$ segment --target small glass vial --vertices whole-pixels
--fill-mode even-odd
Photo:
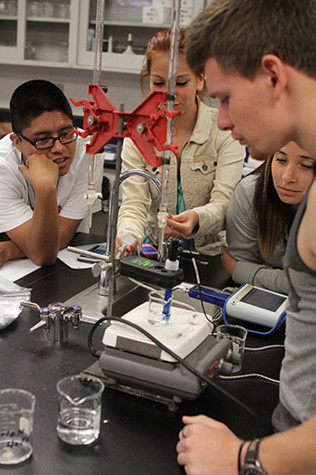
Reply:
[[[43,17],[50,18],[54,17],[54,5],[52,3],[48,2],[43,2],[42,6],[43,10]]]
[[[63,3],[62,3],[57,6],[57,14],[58,18],[64,19],[68,19],[70,16],[70,11],[69,4]]]
[[[33,2],[29,2],[28,5],[27,13],[29,17],[37,17],[41,16],[41,8],[40,2],[36,1],[31,1]]]

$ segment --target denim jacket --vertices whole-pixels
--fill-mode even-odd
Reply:
[[[179,171],[186,209],[196,211],[199,217],[199,230],[192,235],[197,251],[203,254],[215,255],[219,253],[224,229],[226,211],[230,197],[241,176],[245,151],[244,147],[234,140],[229,132],[220,131],[217,127],[217,110],[199,101],[197,119],[192,135],[182,151]],[[128,232],[134,236],[141,246],[145,231],[154,244],[158,242],[158,231],[157,212],[159,208],[158,194],[154,186],[145,179],[138,176],[132,176],[122,183],[123,199],[119,214],[118,227],[118,234],[122,235]],[[135,168],[148,170],[161,180],[162,167],[153,167],[148,164],[130,139],[125,139],[122,154],[122,171]],[[178,167],[176,155],[171,154],[169,177],[168,202],[168,212],[172,215],[176,214],[177,199]]]

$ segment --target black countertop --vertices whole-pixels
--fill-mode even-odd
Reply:
[[[79,474],[119,474],[134,475],[138,474],[167,475],[184,474],[183,469],[177,465],[175,448],[178,438],[178,433],[182,426],[181,418],[183,414],[206,414],[228,424],[240,437],[249,438],[265,435],[269,429],[271,414],[278,401],[278,385],[255,378],[240,380],[216,380],[218,386],[231,393],[257,414],[262,424],[247,412],[213,387],[206,388],[196,401],[182,403],[177,412],[171,412],[163,405],[106,388],[103,395],[100,441],[89,447],[75,447],[67,445],[58,439],[56,431],[57,413],[57,402],[56,383],[63,376],[80,372],[96,361],[89,352],[86,340],[92,325],[82,324],[78,330],[69,329],[69,338],[66,343],[58,344],[47,341],[41,328],[32,334],[27,330],[38,321],[38,314],[26,307],[17,320],[6,329],[0,332],[0,388],[17,387],[31,391],[37,397],[34,426],[32,458],[21,465],[0,469],[1,473],[36,475]],[[42,306],[54,301],[63,301],[94,283],[90,270],[72,270],[59,261],[52,266],[41,268],[17,281],[20,285],[32,287],[32,300]],[[283,349],[274,348],[264,351],[245,351],[243,373],[255,372],[265,374],[272,378],[278,378]],[[232,284],[217,258],[209,258],[209,265],[200,265],[201,281],[206,285],[222,288]],[[247,337],[247,345],[255,347],[283,341],[284,327],[271,337]],[[100,242],[100,237],[88,235],[77,235],[72,245]],[[191,263],[184,263],[186,281],[190,279]],[[194,283],[193,271],[191,276]]]

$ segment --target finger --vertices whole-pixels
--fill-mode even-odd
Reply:
[[[197,424],[201,424],[206,425],[213,428],[219,428],[223,426],[224,425],[220,422],[204,415],[199,415],[197,416],[184,416],[183,415],[182,420],[185,425]]]
[[[178,450],[178,454],[177,458],[178,464],[183,466],[187,465],[187,456],[185,452],[179,452]]]
[[[172,227],[166,226],[165,230],[165,234],[166,234],[173,237],[177,237],[179,234],[179,232],[175,229]]]
[[[187,231],[188,226],[187,223],[183,223],[175,222],[173,223],[171,223],[170,226],[173,230],[175,230],[179,233],[183,233]]]
[[[172,226],[177,225],[179,223],[184,222],[186,221],[180,218],[182,217],[178,216],[174,216],[171,218],[167,218],[167,224],[171,225]]]

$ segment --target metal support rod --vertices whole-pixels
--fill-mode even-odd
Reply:
[[[109,278],[107,310],[107,316],[112,316],[113,297],[116,290],[115,287],[115,247],[117,227],[118,211],[119,190],[119,186],[112,188],[113,197],[112,198],[113,202],[112,215],[111,220],[109,212],[108,221],[106,251],[106,255],[110,255],[112,265],[108,272]],[[115,158],[116,167],[115,168],[115,176],[114,183],[119,182],[119,180],[121,169],[121,155],[123,144],[123,139],[121,136],[117,141],[117,150]],[[123,114],[120,113],[118,129],[118,133],[122,135],[123,131]],[[120,112],[124,112],[124,104],[120,103]]]
[[[94,60],[93,83],[100,85],[101,80],[102,64],[103,38],[104,18],[105,4],[105,0],[97,0],[96,21],[96,25],[94,47]],[[96,199],[98,194],[96,194],[95,189],[95,179],[96,159],[96,155],[90,155],[89,158],[88,186],[86,200],[87,198],[89,213],[89,229],[92,225],[92,206]]]
[[[170,44],[169,66],[168,73],[167,100],[167,111],[174,111],[174,106],[177,70],[180,26],[180,12],[181,0],[173,0],[171,33]],[[171,152],[169,149],[163,156],[162,175],[162,193],[158,215],[159,231],[158,253],[160,262],[165,258],[163,249],[164,243],[164,231],[166,224],[166,219],[168,212],[169,173]],[[167,131],[166,144],[170,145],[172,142],[172,135],[173,119],[167,117]]]

